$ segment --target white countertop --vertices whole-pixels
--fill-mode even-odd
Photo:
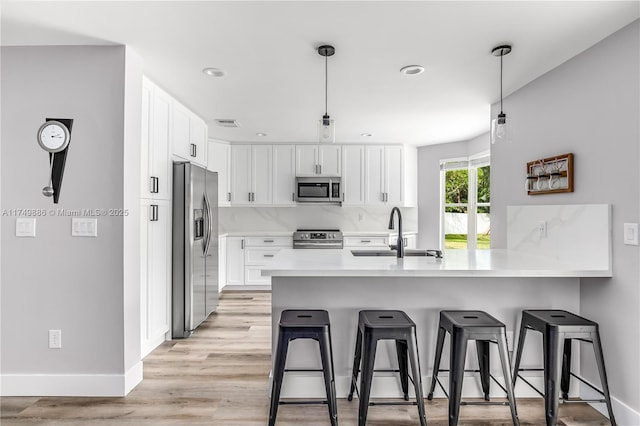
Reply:
[[[354,257],[349,250],[331,249],[318,250],[282,249],[276,255],[272,263],[262,268],[262,275],[278,277],[418,277],[472,277],[476,276],[491,277],[611,277],[611,270],[595,269],[588,264],[582,265],[564,262],[548,257],[534,255],[508,250],[446,250],[442,260],[437,260],[433,257],[407,257],[400,259],[393,257],[374,256],[370,257]]]
[[[232,231],[230,232],[224,232],[219,234],[221,237],[226,236],[234,237],[238,236],[245,237],[245,236],[250,237],[287,236],[292,236],[294,231]],[[397,235],[397,232],[387,231],[347,231],[342,233],[344,237],[358,236],[383,236],[387,237],[391,235]],[[417,234],[417,231],[403,231],[403,234]]]

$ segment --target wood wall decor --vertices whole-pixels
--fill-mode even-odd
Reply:
[[[574,192],[573,169],[573,154],[569,153],[532,161],[527,163],[527,169],[525,187],[528,195],[533,195]]]

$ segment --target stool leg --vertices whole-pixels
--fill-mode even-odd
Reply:
[[[616,426],[616,422],[615,420],[610,397],[608,383],[604,361],[603,352],[598,330],[592,333],[592,339],[595,356],[598,367],[602,388],[604,394],[610,422],[612,426]]]
[[[331,338],[328,330],[320,335],[319,343],[321,355],[323,372],[329,413],[332,426],[337,426],[338,422],[337,417],[337,409],[335,385],[333,360],[332,353]]]
[[[458,331],[455,327],[451,339],[450,369],[449,400],[449,426],[456,426],[458,421],[461,398],[463,380],[468,337],[464,331]]]
[[[509,357],[506,336],[506,332],[504,328],[498,336],[497,340],[502,369],[509,403],[514,426],[519,426],[519,421],[517,415],[516,400],[514,395],[513,382],[511,377]]]
[[[489,341],[476,340],[476,347],[478,359],[482,389],[484,394],[484,399],[489,402],[490,399],[489,394],[490,380],[489,373],[490,375],[489,348]]]
[[[568,399],[568,395],[570,384],[571,360],[572,343],[572,339],[567,338],[564,342],[564,348],[562,366],[561,385],[562,399]]]
[[[377,345],[377,340],[373,338],[372,333],[364,333],[363,344],[362,368],[361,375],[359,399],[359,415],[358,426],[365,426],[369,404],[370,396]]]
[[[555,426],[557,423],[561,373],[561,369],[563,350],[561,343],[564,339],[564,333],[559,333],[545,332],[543,337],[544,367],[545,395],[545,414],[547,426]]]
[[[274,363],[273,378],[270,406],[269,421],[269,426],[273,426],[275,425],[278,406],[284,373],[289,341],[288,336],[284,332],[279,332],[276,353],[276,358]]]
[[[348,396],[348,401],[352,401],[358,376],[358,372],[360,368],[360,363],[362,351],[362,334],[358,326],[356,334],[356,343],[352,373],[352,377],[351,381],[350,390]]]
[[[411,368],[413,380],[421,426],[427,426],[424,402],[424,398],[422,390],[421,373],[419,362],[419,358],[416,335],[414,330],[411,336],[407,339],[406,344],[407,345],[411,364]]]
[[[513,373],[513,386],[515,390],[516,381],[518,376],[521,359],[522,354],[527,330],[527,328],[523,322],[521,325],[518,340],[518,348],[517,348],[515,361]]]
[[[441,360],[443,345],[444,345],[445,335],[446,332],[444,328],[439,327],[438,330],[436,349],[431,382],[429,391],[427,397],[428,400],[432,400],[437,380],[438,373]]]
[[[395,340],[398,360],[400,379],[405,401],[409,401],[408,390],[408,373],[407,350],[407,342],[400,340]]]

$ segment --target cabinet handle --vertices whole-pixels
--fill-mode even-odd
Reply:
[[[270,258],[274,257],[274,255],[272,254],[264,254],[263,257]]]
[[[362,240],[359,242],[364,243],[371,243],[371,240]]]
[[[318,165],[319,170],[319,174],[322,174],[322,165],[320,165],[322,164]]]
[[[275,241],[273,240],[263,240],[264,243],[272,243]]]
[[[249,192],[248,195],[248,201],[251,202],[251,192]]]
[[[295,193],[292,193],[292,201],[295,201]]]
[[[403,238],[403,246],[406,247],[407,247],[408,243],[408,239],[407,238]]]
[[[158,193],[159,191],[159,178],[157,177],[151,176],[150,179],[150,193]]]
[[[242,238],[241,243],[241,250],[245,249],[244,248],[244,241]]]
[[[228,192],[227,195],[227,201],[229,201],[230,203],[231,199],[231,192]]]
[[[151,205],[150,206],[150,220],[151,222],[156,221],[158,221],[158,205],[153,204]]]
[[[197,147],[194,143],[190,144],[191,150],[190,156],[195,157],[197,156]]]

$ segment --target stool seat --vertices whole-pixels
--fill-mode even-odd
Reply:
[[[543,334],[544,378],[545,389],[543,393],[534,387],[534,389],[544,397],[545,403],[545,414],[547,426],[555,426],[557,422],[559,397],[560,391],[564,400],[568,399],[571,375],[583,382],[583,379],[571,372],[572,339],[592,343],[601,381],[602,390],[596,389],[605,399],[588,402],[604,402],[607,407],[611,424],[616,425],[611,404],[602,348],[599,333],[598,323],[564,310],[550,310],[523,310],[513,375],[514,387],[520,371],[538,371],[542,369],[520,369],[520,363],[527,330],[534,330]],[[532,385],[523,378],[524,383]]]
[[[408,370],[410,361],[417,406],[421,425],[426,426],[426,421],[416,334],[416,325],[405,312],[396,310],[364,310],[359,312],[357,333],[351,384],[348,400],[352,400],[356,385],[361,363],[362,362],[359,396],[359,409],[358,426],[366,426],[368,406],[377,404],[369,402],[373,376],[374,368],[378,340],[395,340],[398,363],[398,370],[391,370],[399,373],[405,401],[409,401],[408,388]],[[387,402],[383,405],[406,404],[412,404],[408,402]]]
[[[280,394],[284,376],[287,355],[289,342],[296,339],[312,339],[319,343],[322,366],[321,370],[310,369],[306,370],[297,369],[296,371],[322,371],[324,379],[327,401],[318,402],[314,401],[300,401],[296,403],[326,403],[328,407],[331,425],[338,426],[336,395],[330,329],[330,324],[328,312],[324,310],[283,310],[280,316],[277,345],[274,359],[273,380],[270,405],[269,426],[275,426],[278,405],[286,403],[280,401]]]
[[[507,395],[514,426],[519,424],[517,416],[516,404],[512,386],[506,337],[506,328],[504,324],[484,311],[470,310],[445,310],[440,312],[433,375],[427,399],[431,401],[437,383],[444,389],[438,378],[438,374],[441,370],[440,365],[446,332],[451,335],[450,343],[449,392],[447,396],[449,400],[449,426],[455,426],[458,422],[463,380],[465,371],[479,372],[485,400],[489,401],[490,378],[495,380],[490,372],[489,342],[498,344],[501,365],[506,385],[503,389]],[[465,370],[465,363],[468,340],[475,340],[479,366],[479,370]],[[498,404],[488,402],[473,404]]]

